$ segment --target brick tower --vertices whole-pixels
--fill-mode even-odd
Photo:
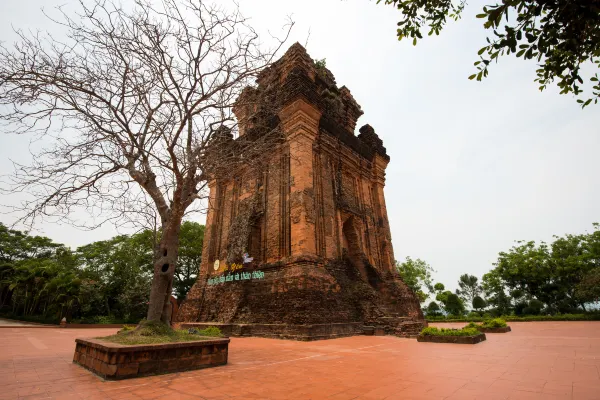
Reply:
[[[385,173],[389,158],[381,140],[370,125],[361,126],[358,136],[354,135],[357,119],[364,113],[345,86],[338,88],[331,72],[324,66],[314,62],[300,44],[295,43],[283,57],[259,75],[256,87],[243,90],[234,108],[239,124],[239,138],[225,137],[232,142],[248,136],[255,126],[248,113],[269,101],[269,121],[282,132],[283,141],[273,152],[268,165],[258,171],[241,169],[233,178],[222,179],[217,175],[210,183],[210,204],[207,216],[202,262],[198,279],[180,308],[176,319],[188,325],[219,325],[227,334],[278,337],[306,340],[335,337],[375,331],[401,335],[413,335],[424,323],[419,303],[413,292],[402,282],[394,268],[394,257],[384,195]]]

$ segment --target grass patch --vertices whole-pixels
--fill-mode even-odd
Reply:
[[[128,345],[156,344],[185,342],[203,340],[209,340],[223,336],[219,328],[213,327],[209,327],[203,330],[191,329],[172,329],[169,325],[159,322],[150,322],[142,321],[138,327],[127,326],[114,335],[96,338],[106,341],[119,344]]]
[[[478,335],[481,333],[475,328],[466,327],[461,329],[440,328],[432,327],[426,327],[421,331],[421,335],[428,336],[473,336]]]

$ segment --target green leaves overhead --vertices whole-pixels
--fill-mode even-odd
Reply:
[[[561,94],[572,94],[578,97],[577,101],[583,108],[592,103],[597,104],[600,93],[597,74],[588,79],[591,83],[590,94],[582,98],[584,92],[583,85],[585,80],[580,73],[584,64],[591,64],[595,68],[600,68],[600,6],[597,1],[575,1],[567,2],[560,0],[502,0],[501,2],[483,7],[482,13],[477,14],[476,18],[484,20],[484,28],[491,31],[486,40],[487,44],[477,52],[481,62],[475,64],[478,72],[469,76],[470,80],[480,80],[487,76],[490,63],[502,56],[513,54],[518,58],[537,61],[538,67],[534,81],[538,83],[540,90],[544,90],[550,84],[556,82]],[[434,32],[438,34],[447,22],[447,18],[458,20],[467,2],[463,0],[378,0],[386,4],[395,7],[402,19],[398,22],[397,39],[412,38],[415,46],[418,39],[422,39],[421,29],[428,28],[430,36]]]

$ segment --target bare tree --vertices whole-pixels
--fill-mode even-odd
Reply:
[[[0,45],[0,121],[6,132],[37,134],[54,146],[35,153],[32,165],[17,165],[9,191],[25,191],[31,198],[22,205],[22,221],[31,223],[41,217],[54,216],[73,222],[70,217],[74,209],[84,207],[92,216],[87,227],[110,220],[117,223],[136,214],[159,217],[161,232],[147,317],[149,321],[170,321],[169,300],[178,253],[180,225],[185,214],[197,200],[206,197],[208,180],[217,172],[223,177],[237,163],[260,162],[278,136],[266,134],[238,137],[231,107],[244,87],[253,84],[258,73],[273,61],[274,56],[286,40],[293,23],[286,23],[282,39],[272,38],[275,42],[270,50],[263,50],[257,34],[234,3],[230,9],[206,4],[200,0],[163,0],[154,5],[147,0],[135,0],[129,9],[110,1],[96,0],[90,5],[80,0],[80,13],[75,18],[60,10],[60,18],[52,20],[67,31],[65,40],[60,40],[48,34],[27,34],[17,31],[20,41],[11,47]],[[278,129],[267,123],[273,133]]]

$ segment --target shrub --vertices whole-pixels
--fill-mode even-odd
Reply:
[[[211,336],[218,337],[222,336],[221,330],[217,327],[211,326],[199,331],[198,329],[197,334],[203,336]]]
[[[135,329],[137,327],[130,325],[124,325],[120,332],[125,332],[130,331]]]
[[[466,318],[468,319],[477,318],[481,317],[480,313],[475,311],[473,311],[468,314],[467,314]]]
[[[434,301],[433,301],[429,303],[425,310],[428,317],[429,316],[436,316],[441,314],[441,310],[438,304]]]
[[[468,322],[470,323],[463,328],[463,329],[465,328],[469,328],[476,329],[481,326],[481,325],[474,322]]]
[[[444,305],[445,310],[450,314],[457,315],[462,315],[464,311],[464,305],[462,301],[459,296],[453,293],[448,293],[445,298]]]
[[[514,311],[515,315],[519,316],[525,314],[524,311],[528,306],[526,302],[519,302],[514,305]]]
[[[524,312],[524,314],[539,315],[541,311],[544,306],[544,303],[536,299],[533,299],[529,301],[527,309],[528,309],[528,312]]]
[[[438,328],[434,327],[428,327],[421,330],[421,335],[428,336],[474,336],[480,334],[478,330],[474,328],[469,328],[467,327],[460,329]]]
[[[545,315],[528,315],[524,316],[510,315],[503,315],[500,317],[506,321],[561,321],[600,321],[600,313],[596,312],[592,313],[567,314]],[[480,317],[474,318],[467,318],[460,316],[449,316],[445,317],[442,316],[438,317],[427,317],[427,321],[466,322],[472,321],[481,322],[490,318],[484,318]]]
[[[486,321],[481,325],[485,328],[502,328],[507,326],[506,322],[504,319],[500,318],[496,318],[491,320]]]

